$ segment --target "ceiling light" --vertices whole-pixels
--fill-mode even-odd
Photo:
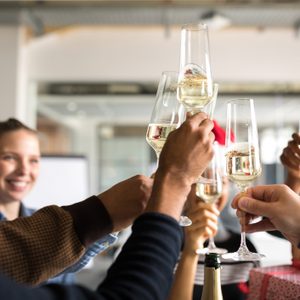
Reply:
[[[228,18],[214,11],[209,11],[200,16],[200,22],[203,23],[208,24],[206,25],[210,28],[208,29],[216,29],[214,30],[222,29],[231,25],[232,23],[231,19]]]

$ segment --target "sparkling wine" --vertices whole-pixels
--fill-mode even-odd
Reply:
[[[146,135],[146,139],[149,145],[154,149],[156,153],[160,153],[163,147],[170,132],[176,129],[177,128],[177,124],[169,125],[171,124],[149,124]]]
[[[261,173],[261,167],[260,163],[258,150],[253,146],[251,146],[247,143],[241,143],[235,145],[233,149],[226,153],[226,172],[229,179],[236,183],[240,185],[247,185],[258,177]]]
[[[222,182],[219,182],[216,181],[212,182],[198,182],[196,186],[196,195],[201,198],[204,202],[212,204],[214,203],[221,197],[222,193]]]
[[[200,109],[207,105],[212,99],[212,92],[209,86],[208,81],[206,77],[200,74],[193,75],[187,75],[179,82],[178,87],[178,98],[181,103],[186,107],[192,109]]]

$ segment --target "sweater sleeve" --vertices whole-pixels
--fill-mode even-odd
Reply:
[[[73,219],[70,214],[61,208],[56,206],[48,206],[38,211],[29,217],[20,217],[13,221],[4,221],[0,222],[0,242],[1,246],[0,265],[0,270],[18,282],[26,284],[33,285],[40,283],[57,274],[65,268],[69,266],[80,258],[84,252],[85,248],[80,241],[74,229],[73,223]]]
[[[85,288],[77,286],[70,286],[50,285],[34,289],[30,289],[18,286],[13,282],[4,277],[0,276],[0,299],[21,300],[36,300],[40,299],[47,300],[63,299],[68,300],[119,300],[123,299],[140,300],[164,300],[168,294],[171,284],[173,271],[179,252],[182,240],[182,232],[176,220],[164,215],[156,213],[146,213],[139,217],[134,223],[132,230],[132,234],[126,243],[117,259],[109,270],[106,278],[103,283],[99,286],[96,292],[90,291]]]
[[[157,213],[146,213],[136,220],[132,228],[132,234],[124,246],[116,261],[109,270],[106,278],[102,284],[98,287],[98,292],[106,297],[103,299],[129,299],[133,300],[148,299],[162,300],[166,299],[172,282],[173,272],[179,253],[183,237],[181,228],[176,220],[168,216]]]
[[[39,210],[29,217],[21,217],[13,221],[6,221],[0,222],[0,241],[1,245],[0,266],[1,271],[20,283],[31,285],[36,285],[58,274],[78,261],[85,252],[87,246],[108,234],[112,229],[112,222],[110,216],[101,202],[95,195],[83,201],[66,207],[49,206]]]
[[[105,207],[97,196],[92,196],[81,202],[76,203],[72,205],[61,207],[70,213],[73,219],[74,225],[75,230],[80,240],[84,246],[88,246],[95,242],[102,237],[112,232],[113,226],[111,218]]]

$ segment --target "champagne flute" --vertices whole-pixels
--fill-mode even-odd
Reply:
[[[157,92],[156,96],[156,100],[148,127],[146,135],[146,140],[150,146],[154,149],[157,159],[157,168],[159,163],[159,157],[163,147],[170,132],[176,129],[183,121],[184,115],[183,117],[184,112],[182,111],[181,106],[177,99],[177,91],[178,73],[173,71],[167,71],[162,73]],[[191,220],[185,216],[181,216],[179,222],[180,226],[188,226],[192,224]]]
[[[253,99],[244,98],[246,99],[236,99],[228,102],[227,107],[226,145],[226,174],[230,180],[236,184],[241,193],[245,193],[247,188],[255,179],[261,175],[261,166],[259,154],[258,135]],[[264,255],[257,253],[253,253],[248,250],[246,243],[246,236],[242,227],[240,248],[236,252],[224,254],[223,257],[240,261],[253,261],[260,260]],[[232,136],[235,139],[232,141]]]
[[[180,69],[178,81],[178,100],[184,105],[185,109],[193,114],[203,110],[206,105],[211,102],[213,95],[213,84],[211,72],[210,61],[209,48],[208,29],[206,24],[187,24],[182,27],[181,32],[180,64]]]
[[[219,147],[218,143],[214,141],[214,157],[210,162],[207,168],[205,169],[196,185],[196,195],[203,201],[212,205],[216,204],[218,200],[222,195],[223,184],[222,181],[222,172],[220,160]],[[198,254],[215,253],[220,254],[224,254],[228,252],[227,249],[217,247],[214,242],[214,236],[209,237],[209,242],[207,247],[203,249],[199,249],[195,252]]]

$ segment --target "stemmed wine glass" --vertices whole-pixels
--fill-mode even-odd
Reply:
[[[234,182],[239,189],[240,193],[245,193],[247,188],[255,179],[261,175],[261,166],[259,154],[258,134],[253,99],[244,98],[246,99],[236,99],[228,102],[227,107],[226,143],[226,174],[230,180]],[[246,243],[246,236],[242,227],[240,248],[236,252],[224,254],[223,257],[240,261],[253,261],[260,260],[264,255],[257,253],[253,253],[248,250]]]
[[[203,109],[213,98],[214,89],[211,71],[209,49],[208,28],[206,24],[187,24],[182,27],[181,32],[180,64],[180,68],[178,82],[178,100],[184,105],[185,109],[193,114],[203,110]]]
[[[157,92],[156,96],[156,100],[148,127],[146,135],[146,140],[150,146],[154,149],[157,157],[157,168],[159,161],[159,157],[163,147],[170,132],[174,130],[180,126],[183,121],[184,117],[184,113],[182,109],[180,104],[177,99],[177,89],[178,73],[173,71],[167,71],[163,72],[159,83]],[[182,226],[188,226],[192,224],[191,220],[185,216],[181,216],[179,223]]]
[[[203,201],[212,205],[216,204],[218,200],[222,195],[223,186],[222,179],[222,172],[220,160],[219,147],[218,143],[214,141],[213,149],[214,147],[214,157],[210,162],[207,168],[205,169],[196,185],[196,195]],[[206,248],[196,250],[197,254],[216,253],[220,254],[224,254],[228,252],[227,249],[217,247],[214,242],[214,237],[210,237],[208,245]]]

